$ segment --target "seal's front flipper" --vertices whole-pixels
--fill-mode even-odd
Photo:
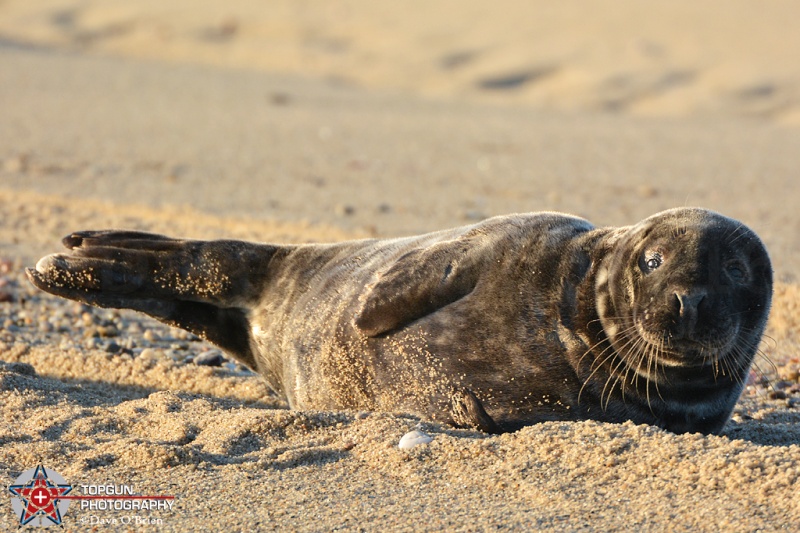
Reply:
[[[355,321],[357,327],[368,337],[375,337],[400,328],[468,295],[476,286],[489,254],[476,238],[462,238],[435,244],[409,252],[398,259],[394,265],[381,275],[379,280],[366,296],[364,303]]]
[[[191,331],[218,345],[247,364],[253,366],[254,359],[249,346],[249,326],[246,312],[266,278],[268,265],[277,247],[234,241],[191,241],[138,232],[121,231],[75,232],[62,241],[71,252],[46,256],[38,262],[35,269],[27,269],[27,275],[33,284],[46,292],[100,307],[127,308],[145,313],[163,322]]]
[[[491,434],[498,434],[504,431],[485,410],[482,404],[472,391],[464,389],[455,393],[451,400],[451,404],[452,424],[461,427],[470,427]]]

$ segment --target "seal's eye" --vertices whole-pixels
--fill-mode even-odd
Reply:
[[[747,277],[747,273],[746,269],[742,264],[737,261],[732,262],[727,264],[725,268],[727,274],[733,282],[741,283],[746,281]]]
[[[661,266],[663,262],[663,258],[660,252],[654,251],[648,251],[642,256],[641,265],[640,265],[643,272],[647,273],[651,272],[655,270]]]

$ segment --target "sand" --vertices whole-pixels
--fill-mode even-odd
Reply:
[[[800,73],[794,3],[684,2],[657,5],[620,1],[612,12],[599,3],[499,2],[490,11],[477,2],[412,2],[394,5],[347,2],[246,2],[14,1],[0,3],[0,392],[5,422],[0,428],[0,476],[8,483],[40,462],[75,484],[131,484],[139,494],[175,495],[173,511],[87,511],[72,506],[63,520],[67,530],[275,530],[284,531],[537,530],[754,531],[796,530],[800,521],[800,261],[797,171],[800,166]],[[496,214],[547,209],[573,212],[602,225],[628,224],[667,207],[699,204],[742,220],[765,238],[779,279],[767,336],[735,415],[720,436],[678,435],[635,424],[546,423],[497,437],[457,430],[400,413],[292,412],[256,376],[231,361],[200,367],[194,360],[219,358],[220,351],[192,336],[132,313],[92,309],[37,292],[24,278],[22,269],[58,247],[61,236],[81,228],[125,227],[197,238],[231,237],[275,242],[304,242],[412,234],[471,222]],[[432,443],[405,450],[396,448],[403,434],[415,428],[433,436]],[[0,509],[0,528],[17,527],[8,501]]]

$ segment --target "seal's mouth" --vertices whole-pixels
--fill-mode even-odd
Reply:
[[[732,342],[720,339],[714,342],[704,341],[698,341],[687,339],[682,339],[673,342],[668,347],[669,352],[680,356],[684,359],[695,360],[701,360],[707,364],[712,364],[724,358],[730,351]]]
[[[653,351],[659,363],[669,366],[700,367],[715,365],[733,352],[738,336],[738,328],[732,327],[722,335],[718,335],[711,339],[706,338],[700,339],[683,337],[679,339],[674,338],[668,330],[653,331],[645,327],[642,321],[636,321],[636,330],[639,336],[644,342],[643,350]]]

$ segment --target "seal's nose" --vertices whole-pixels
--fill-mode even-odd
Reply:
[[[677,304],[676,306],[677,310],[675,334],[674,338],[679,339],[693,337],[700,307],[706,297],[706,292],[703,290],[696,290],[691,292],[679,291],[675,291],[674,296]]]

